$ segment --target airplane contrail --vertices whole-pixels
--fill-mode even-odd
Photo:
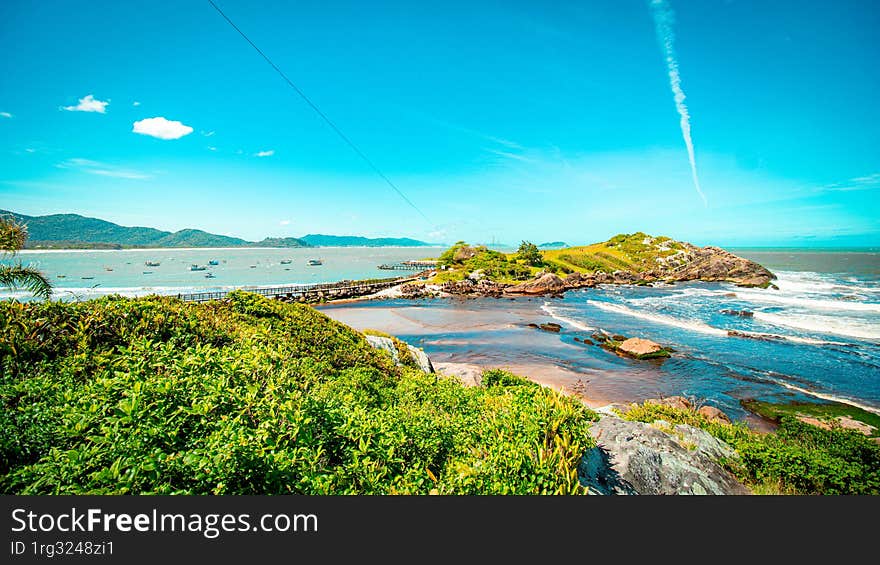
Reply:
[[[658,39],[663,49],[668,70],[669,79],[677,110],[680,116],[680,125],[683,137],[687,150],[695,189],[703,201],[705,206],[708,206],[708,201],[701,188],[698,176],[694,148],[691,135],[690,116],[685,101],[686,97],[682,88],[678,64],[674,47],[675,36],[672,26],[674,22],[674,13],[666,0],[650,0],[651,7],[655,23],[655,28]]]

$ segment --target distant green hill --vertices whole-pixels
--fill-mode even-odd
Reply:
[[[309,244],[294,238],[269,238],[258,243],[228,236],[213,234],[198,229],[184,229],[173,233],[152,228],[142,227],[127,227],[99,219],[86,217],[75,214],[57,214],[42,216],[29,216],[0,209],[0,216],[6,217],[10,216],[18,221],[27,225],[29,237],[25,248],[94,248],[179,247],[239,247],[254,246],[309,247]]]
[[[553,242],[548,242],[538,245],[539,248],[544,249],[557,249],[567,247],[569,246],[566,243],[561,241],[557,241]]]
[[[432,244],[409,238],[369,238],[358,236],[339,236],[319,234],[310,234],[299,238],[303,241],[312,246],[337,246],[341,247],[352,246],[365,246],[369,247],[390,246],[428,246]]]
[[[199,229],[187,229],[171,232],[145,227],[127,227],[103,220],[74,214],[57,214],[41,216],[29,216],[0,209],[0,217],[11,217],[28,226],[29,238],[25,248],[32,249],[107,249],[140,248],[225,247],[271,247],[358,246],[376,247],[387,246],[427,246],[432,244],[409,238],[369,238],[357,236],[342,236],[311,234],[301,238],[285,237],[268,237],[256,243],[239,238],[209,233]]]

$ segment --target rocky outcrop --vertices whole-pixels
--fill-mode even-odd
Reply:
[[[440,292],[452,295],[465,296],[478,296],[501,297],[507,285],[497,283],[485,278],[478,281],[469,278],[459,281],[451,281],[443,283],[440,287]]]
[[[716,407],[707,405],[700,407],[696,412],[701,415],[709,421],[727,424],[732,423],[728,415]]]
[[[768,286],[775,277],[770,271],[755,262],[735,255],[723,249],[714,246],[700,247],[679,241],[678,245],[683,248],[671,256],[658,258],[655,266],[641,273],[641,278],[645,280],[684,281],[729,282],[748,287]]]
[[[563,292],[568,288],[563,280],[553,273],[542,273],[534,279],[514,286],[507,287],[504,292],[508,294],[540,295],[549,294],[557,294]]]
[[[631,422],[612,415],[605,415],[590,428],[598,445],[584,455],[578,469],[579,479],[593,494],[689,494],[693,495],[714,494],[749,494],[748,489],[736,480],[719,462],[724,458],[733,458],[737,455],[728,445],[702,430],[684,425],[674,426],[669,433],[662,430],[664,422],[657,422],[658,426],[637,422]]]
[[[384,351],[390,355],[394,363],[398,366],[403,366],[407,365],[406,360],[401,358],[398,348],[393,339],[387,337],[370,335],[365,335],[367,342],[375,349]],[[424,351],[409,344],[404,343],[410,357],[411,362],[422,371],[426,373],[434,373],[434,368],[430,360]]]
[[[610,351],[629,357],[642,360],[667,358],[671,356],[671,349],[662,346],[650,340],[635,337],[629,338],[625,336],[619,335],[593,334],[593,338],[597,340],[602,347]]]
[[[663,349],[661,345],[650,340],[635,337],[624,340],[618,347],[619,351],[638,358],[642,358],[647,355],[658,353]]]

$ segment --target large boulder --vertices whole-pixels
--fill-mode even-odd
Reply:
[[[514,294],[540,295],[545,294],[557,294],[563,292],[566,288],[564,281],[559,277],[552,273],[544,273],[534,279],[505,289],[505,293]]]
[[[703,431],[689,426],[676,426],[674,433],[668,433],[649,424],[627,421],[614,416],[606,415],[592,425],[591,431],[598,445],[585,454],[578,468],[580,482],[595,494],[693,494],[749,494],[749,490],[719,464],[719,458],[736,456],[730,447]]]
[[[657,353],[663,349],[661,345],[647,339],[634,337],[624,340],[618,347],[619,350],[623,352],[637,357]]]
[[[697,413],[705,417],[708,421],[729,424],[731,421],[727,414],[716,407],[707,405],[700,407],[697,411]]]

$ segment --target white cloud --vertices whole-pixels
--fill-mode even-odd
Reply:
[[[134,180],[144,180],[152,178],[152,175],[141,172],[87,159],[77,158],[71,158],[56,165],[57,168],[66,169],[74,169],[84,173],[110,177]]]
[[[153,117],[134,122],[132,132],[140,134],[147,135],[161,139],[168,140],[178,139],[193,132],[193,128],[183,124],[179,121],[172,121],[162,117]]]
[[[134,101],[132,105],[132,106],[136,107],[141,105],[141,102],[137,101]]]
[[[255,154],[256,157],[266,157],[274,155],[275,151],[273,150],[263,150]]]
[[[871,189],[880,185],[880,173],[874,173],[868,175],[855,177],[843,182],[835,183],[823,186],[820,190],[837,191],[854,191]]]
[[[291,222],[289,219],[279,220],[279,225],[284,226],[286,226],[290,224]]]
[[[102,114],[106,112],[106,108],[110,101],[103,101],[95,99],[93,95],[89,94],[79,100],[79,103],[75,106],[66,106],[62,107],[63,110],[70,111],[93,112],[102,113]]]
[[[8,119],[13,117],[13,115],[11,113],[7,112],[0,112],[0,117],[6,118]]]
[[[217,151],[217,148],[213,146],[208,146],[208,149],[211,151]]]

